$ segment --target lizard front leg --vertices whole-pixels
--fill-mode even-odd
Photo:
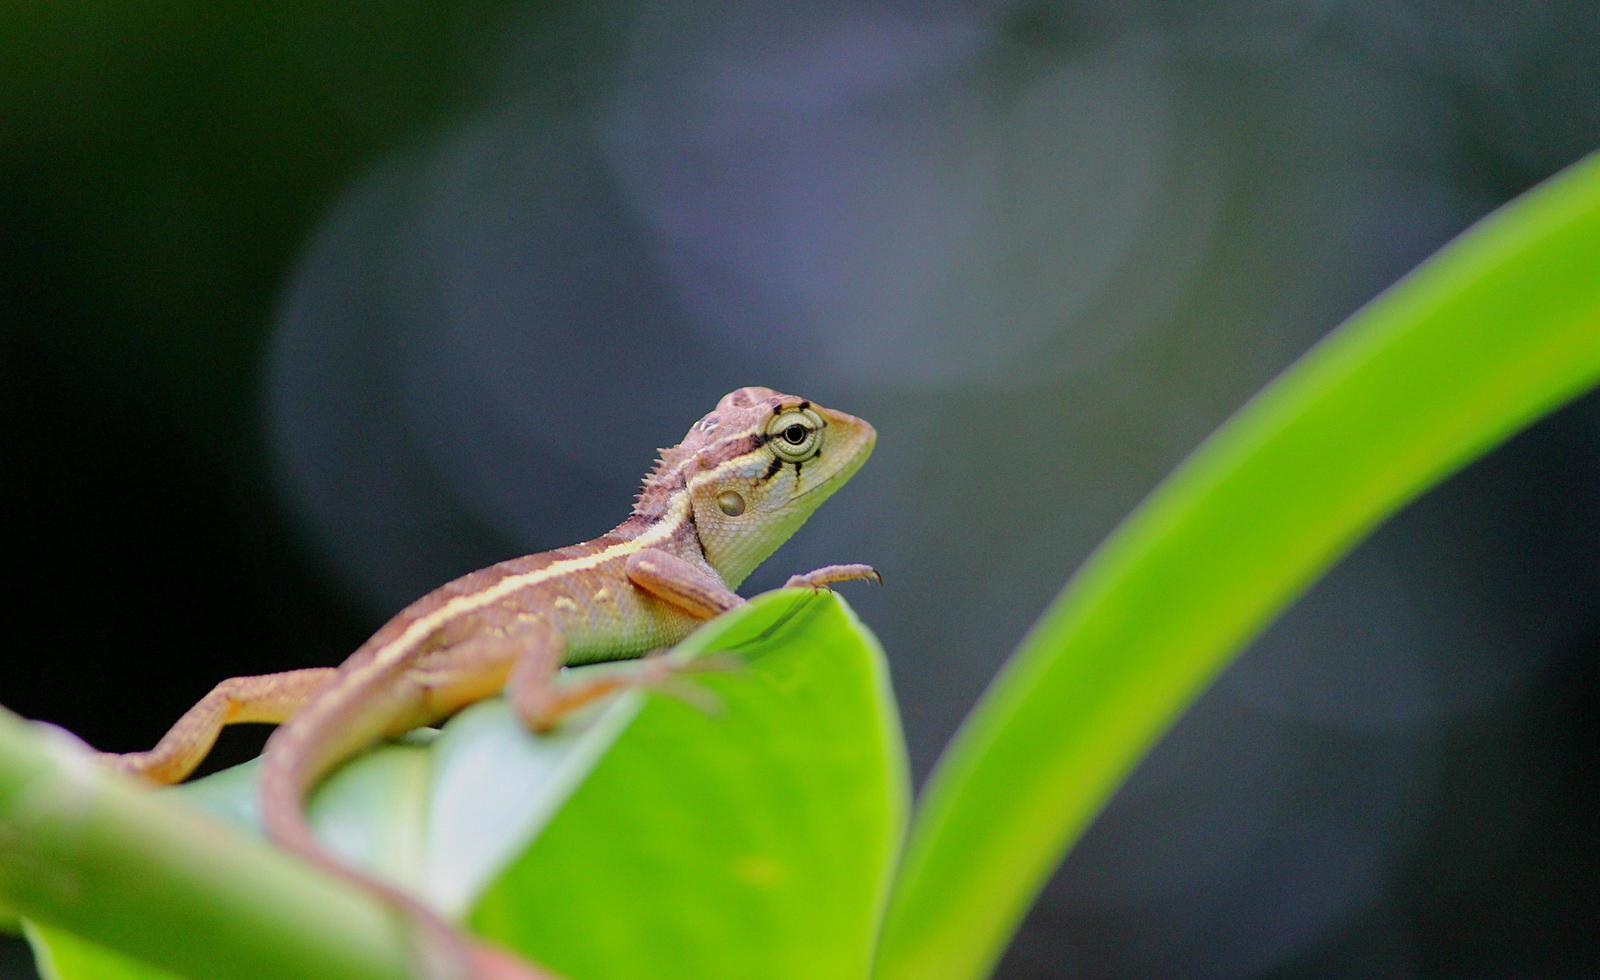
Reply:
[[[712,572],[669,553],[654,549],[647,549],[629,557],[626,571],[633,584],[697,617],[713,618],[745,601],[732,591]],[[882,584],[882,575],[868,564],[851,563],[829,565],[791,576],[785,583],[786,588],[801,587],[824,588],[843,581],[866,580]]]
[[[161,783],[178,783],[192,773],[213,747],[224,725],[251,722],[281,723],[287,719],[329,684],[337,673],[336,668],[311,668],[264,675],[234,677],[223,680],[179,718],[153,749],[144,752],[100,754],[101,760],[114,768]]]
[[[694,564],[666,551],[651,548],[632,554],[626,562],[626,574],[632,584],[690,615],[702,619],[710,619],[743,603],[743,599],[734,592],[710,569]]]

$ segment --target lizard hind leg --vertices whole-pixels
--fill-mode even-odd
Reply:
[[[563,664],[561,637],[551,630],[541,643],[526,647],[511,672],[506,691],[514,709],[531,731],[551,731],[566,715],[609,694],[637,686],[660,690],[710,713],[722,707],[713,694],[693,684],[678,682],[678,674],[718,669],[727,663],[707,658],[684,664],[657,654],[644,657],[625,667],[611,667],[604,673],[567,686],[556,683],[556,676]],[[661,549],[648,548],[629,556],[624,571],[631,585],[695,619],[710,619],[744,602],[708,565],[694,563]]]
[[[194,771],[214,746],[222,728],[228,724],[252,722],[282,723],[330,683],[338,671],[334,668],[312,668],[265,675],[232,677],[222,681],[180,717],[152,750],[129,753],[101,753],[99,759],[110,767],[160,783],[178,783]]]
[[[600,665],[604,673],[563,685],[556,680],[559,667],[549,668],[542,657],[529,657],[519,661],[513,669],[507,688],[507,695],[517,715],[530,730],[540,733],[551,732],[570,714],[606,696],[635,688],[645,688],[665,693],[710,714],[723,706],[711,692],[680,678],[682,674],[718,669],[721,665],[698,661],[681,663],[670,660],[663,649],[624,664],[614,663]]]
[[[524,725],[534,732],[546,733],[556,728],[566,716],[608,695],[635,688],[645,688],[664,693],[710,714],[724,707],[714,693],[682,677],[686,674],[732,669],[744,665],[734,657],[705,656],[690,662],[677,662],[667,657],[668,650],[658,650],[627,663],[611,663],[581,670],[604,671],[564,685],[557,680],[562,664],[559,636],[542,645],[527,647],[512,668],[505,690],[509,701]]]
[[[313,834],[304,814],[308,797],[329,771],[374,743],[440,719],[499,690],[523,640],[518,629],[484,632],[470,641],[423,653],[413,660],[403,658],[351,660],[317,698],[269,739],[261,777],[262,820],[269,836],[287,850],[376,897],[399,913],[409,927],[417,977],[429,980],[550,980],[550,975],[504,951],[472,939],[418,897],[327,852]]]

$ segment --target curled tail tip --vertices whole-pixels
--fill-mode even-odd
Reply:
[[[472,943],[472,960],[476,980],[557,980],[557,975],[534,965],[505,950],[481,943]]]

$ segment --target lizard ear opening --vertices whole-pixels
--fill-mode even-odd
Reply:
[[[730,490],[720,493],[716,498],[719,509],[726,515],[731,517],[741,515],[744,511],[746,506],[744,498],[735,491]]]

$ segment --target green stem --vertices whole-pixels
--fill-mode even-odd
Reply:
[[[408,974],[408,947],[398,920],[378,902],[277,853],[265,844],[101,769],[67,740],[0,709],[0,902],[24,917],[71,932],[182,975],[400,979]]]
[[[1600,155],[1582,162],[1485,221],[1359,313],[1242,410],[1159,488],[1090,560],[1047,611],[958,733],[924,792],[885,923],[877,967],[885,978],[973,977],[990,970],[1039,887],[1129,771],[1205,686],[1267,623],[1374,526],[1400,506],[1532,420],[1584,391],[1600,378]]]

